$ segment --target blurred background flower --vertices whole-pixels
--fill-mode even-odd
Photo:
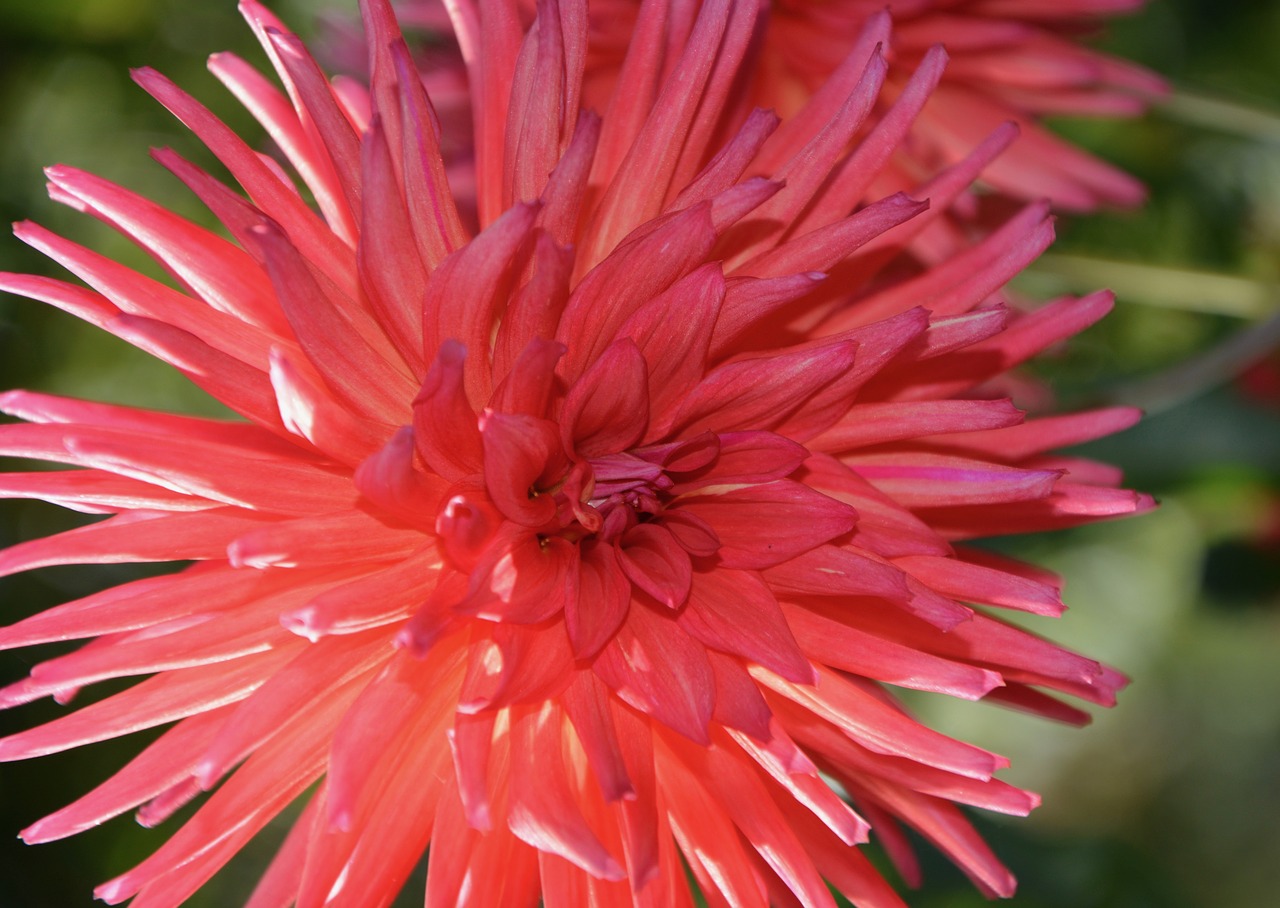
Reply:
[[[1145,121],[1058,122],[1063,133],[1148,183],[1152,201],[1138,212],[1077,218],[1060,225],[1061,241],[1021,282],[1021,290],[1037,298],[1109,285],[1119,293],[1117,312],[1042,370],[1067,404],[1137,403],[1152,413],[1140,427],[1095,445],[1087,453],[1125,466],[1129,484],[1158,494],[1165,506],[1146,519],[1006,542],[1008,550],[1067,574],[1070,613],[1053,629],[1056,639],[1124,668],[1136,681],[1113,710],[1083,733],[981,705],[956,709],[939,697],[913,703],[932,725],[1017,759],[1005,779],[1045,793],[1047,803],[1027,821],[976,820],[1021,881],[1014,908],[1116,906],[1251,908],[1269,903],[1280,885],[1280,615],[1280,412],[1264,378],[1280,306],[1280,64],[1271,47],[1280,29],[1280,4],[1270,0],[1158,0],[1135,17],[1116,20],[1101,45],[1167,75],[1175,89],[1170,100]],[[113,232],[45,200],[39,168],[55,162],[83,166],[200,219],[206,215],[139,148],[182,142],[180,126],[129,81],[126,67],[151,64],[204,98],[220,91],[202,65],[212,50],[256,51],[231,4],[148,0],[0,0],[0,202],[9,220],[27,216],[153,275],[155,266]],[[111,337],[45,307],[7,296],[0,301],[0,384],[189,412],[216,413],[216,406],[163,366]],[[127,818],[82,836],[34,849],[0,836],[0,906],[89,905],[92,886],[150,853],[155,840]],[[16,831],[105,776],[141,746],[128,739],[3,768],[0,778],[0,828]],[[4,581],[0,594],[6,624],[62,600],[140,575],[137,567],[42,570]],[[0,545],[66,528],[75,516],[41,503],[0,502]],[[272,852],[266,845],[249,851],[189,902],[197,907],[240,903]],[[909,899],[918,908],[985,904],[941,857],[925,866],[927,889]],[[38,271],[47,265],[17,241],[0,242],[0,270]],[[272,6],[299,29],[333,4],[316,0],[283,0]],[[60,710],[53,704],[36,704],[0,718],[0,733],[32,726]],[[0,681],[15,680],[51,651],[0,654]],[[243,135],[259,134],[229,99],[215,108]]]

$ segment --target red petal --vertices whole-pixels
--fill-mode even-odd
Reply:
[[[622,452],[641,439],[649,423],[648,370],[646,360],[634,341],[628,336],[610,345],[570,388],[564,402],[560,418],[561,438],[566,450],[572,450],[582,457],[589,458]]]
[[[693,637],[709,647],[763,666],[788,679],[802,684],[815,683],[816,677],[808,660],[793,636],[776,599],[758,575],[746,572],[718,569],[695,574],[687,605],[679,614],[678,623]]]
[[[560,443],[560,433],[556,423],[522,414],[506,414],[485,410],[480,428],[484,451],[484,473],[487,489],[494,504],[507,518],[527,527],[541,527],[555,516],[557,508],[554,496],[543,494],[542,482],[559,482],[568,465]]]
[[[464,362],[467,357],[466,347],[456,341],[448,340],[440,346],[419,393],[413,403],[413,423],[418,451],[430,469],[451,482],[482,471],[484,460],[477,414],[471,407],[464,389]]]
[[[684,602],[689,593],[692,570],[688,554],[667,529],[658,524],[648,523],[635,526],[624,534],[620,548],[620,565],[632,583],[669,608],[676,608]]]
[[[678,627],[674,619],[659,615],[649,607],[632,608],[627,621],[596,659],[593,669],[626,703],[693,741],[703,744],[709,743],[709,723],[714,709],[715,682],[704,648]]]
[[[399,430],[381,449],[364,460],[356,470],[354,480],[356,487],[364,497],[384,511],[410,525],[429,530],[434,526],[435,518],[445,490],[444,482],[439,476],[419,470],[414,461],[414,429],[406,426]]]
[[[559,536],[540,537],[524,529],[509,525],[501,530],[473,570],[468,597],[456,606],[457,612],[493,621],[535,624],[560,613],[577,594],[574,585],[579,573],[579,547]]]
[[[493,627],[490,638],[478,640],[472,644],[458,707],[459,712],[468,713],[500,709],[515,703],[535,703],[557,697],[572,680],[573,656],[562,624],[556,621],[540,627],[503,622]]]
[[[595,836],[578,808],[579,795],[562,759],[564,714],[553,703],[547,703],[541,709],[513,718],[511,730],[511,800],[507,824],[519,838],[538,849],[560,855],[596,877],[613,880],[625,879],[625,872]]]
[[[489,403],[489,409],[510,414],[522,414],[538,418],[548,418],[552,393],[555,388],[555,370],[558,360],[564,355],[565,347],[561,344],[535,337],[525,346],[496,389]]]
[[[712,263],[699,268],[656,296],[632,315],[619,330],[619,334],[635,341],[648,368],[647,384],[653,424],[650,437],[659,435],[658,428],[667,424],[684,396],[696,385],[705,371],[708,346],[725,294],[725,282],[718,264]]]
[[[796,471],[809,455],[803,446],[784,436],[769,432],[744,431],[719,435],[719,453],[714,462],[692,473],[678,476],[672,493],[677,495],[708,485],[760,484],[783,478]],[[667,472],[677,473],[684,464],[667,464]]]
[[[797,482],[781,480],[761,485],[712,487],[684,496],[677,500],[678,508],[689,511],[709,524],[721,539],[720,564],[727,568],[759,569],[777,565],[851,531],[859,516],[852,508]]]
[[[821,389],[846,372],[853,363],[855,344],[836,341],[756,355],[723,365],[709,372],[686,398],[672,424],[672,431],[687,437],[709,429],[718,433],[774,427],[800,408]]]
[[[628,772],[610,707],[610,692],[590,669],[576,672],[573,682],[562,696],[563,707],[573,726],[606,801],[611,802],[636,798],[636,792]]]
[[[595,655],[611,638],[625,619],[631,602],[631,584],[620,563],[618,553],[614,546],[606,543],[585,544],[582,549],[576,595],[565,599],[565,623],[575,657],[579,659],[588,659]]]

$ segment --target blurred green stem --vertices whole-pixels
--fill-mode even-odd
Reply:
[[[1263,142],[1280,143],[1280,113],[1267,110],[1211,96],[1176,90],[1157,108],[1171,120]]]
[[[1101,286],[1110,288],[1125,301],[1205,313],[1259,320],[1280,310],[1280,288],[1273,284],[1228,275],[1162,266],[1109,260],[1077,255],[1045,254],[1031,268],[1033,274],[1049,276],[1061,281],[1069,291],[1088,292]]]
[[[1234,378],[1280,345],[1280,311],[1269,318],[1239,330],[1215,346],[1153,376],[1118,386],[1108,395],[1108,402],[1138,406],[1149,414],[1165,410],[1208,391]]]

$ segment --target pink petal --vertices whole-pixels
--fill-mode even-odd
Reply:
[[[617,550],[614,546],[606,543],[583,545],[575,596],[566,597],[564,607],[566,628],[576,659],[590,659],[609,641],[625,619],[631,603],[631,584],[620,562]]]
[[[229,542],[263,524],[262,520],[245,511],[233,507],[187,513],[130,511],[87,526],[12,546],[0,553],[0,576],[52,565],[73,564],[100,564],[221,559]]]
[[[848,370],[853,361],[855,344],[836,342],[742,358],[713,369],[687,396],[673,421],[672,429],[687,437],[709,429],[718,433],[774,427],[799,408],[816,393]]]
[[[889,705],[870,692],[866,682],[859,684],[834,672],[818,668],[819,680],[814,686],[803,686],[784,681],[759,668],[752,668],[752,675],[763,685],[832,723],[857,743],[874,752],[898,757],[973,778],[987,779],[1009,762],[984,750],[949,738],[916,722],[894,706]]]
[[[410,426],[402,428],[378,451],[365,459],[356,470],[354,477],[355,486],[363,497],[384,511],[409,525],[429,529],[434,526],[434,519],[445,491],[444,484],[440,476],[420,470],[414,460],[415,446],[415,432]]]
[[[477,415],[466,397],[463,378],[467,350],[460,343],[450,340],[441,345],[413,404],[415,437],[418,451],[429,468],[448,480],[455,481],[465,476],[481,472],[484,460]]]
[[[606,259],[581,278],[569,299],[555,337],[569,348],[561,372],[568,379],[576,378],[617,337],[619,330],[629,317],[657,295],[704,263],[716,240],[709,203],[664,216],[646,224],[624,239]]]
[[[579,573],[579,548],[563,538],[556,536],[540,537],[528,531],[507,525],[499,533],[471,574],[471,585],[467,598],[455,607],[458,612],[487,620],[525,624],[536,624],[556,615],[565,608],[566,602],[578,596],[573,584]]]
[[[776,600],[764,582],[755,573],[721,570],[695,574],[687,606],[679,613],[678,622],[690,635],[709,647],[765,667],[785,678],[802,684],[813,683],[816,677],[805,653],[797,643]]]
[[[19,760],[63,751],[89,743],[108,739],[202,713],[243,699],[297,653],[293,647],[258,654],[229,662],[164,673],[46,724],[0,739],[0,761]]]
[[[538,703],[559,696],[571,681],[573,658],[563,626],[555,622],[541,627],[505,622],[494,626],[488,638],[477,640],[472,645],[458,705],[459,712],[474,714],[485,710],[497,710],[515,703]]]
[[[385,642],[371,635],[356,639],[329,642],[295,651],[296,657],[239,704],[217,736],[196,752],[201,755],[190,771],[202,788],[208,790],[238,763],[284,727],[289,718],[306,709],[310,697],[321,696],[336,701],[342,698],[349,702],[357,690],[369,681],[385,659]]]
[[[632,527],[623,538],[619,551],[619,562],[623,571],[633,584],[669,608],[678,608],[689,594],[692,572],[689,555],[666,528],[653,522]]]
[[[981,699],[1004,682],[997,672],[942,658],[850,627],[803,608],[784,605],[783,610],[789,626],[800,646],[809,659],[827,666],[903,687],[942,693],[973,700]]]
[[[707,523],[721,540],[720,565],[725,568],[758,569],[777,565],[851,531],[857,523],[858,515],[852,508],[795,481],[780,480],[762,485],[735,487],[731,486],[713,487],[683,496],[677,501],[681,510],[687,510]]]
[[[163,76],[147,67],[133,71],[134,80],[171,111],[202,140],[227,167],[260,208],[279,224],[305,259],[317,265],[342,289],[354,288],[354,263],[351,250],[327,228],[295,193],[281,183],[249,146],[205,108]]]
[[[697,383],[705,371],[707,349],[725,293],[724,280],[718,265],[709,264],[694,271],[651,300],[634,313],[619,330],[620,335],[634,340],[647,366],[648,405],[653,421],[651,436],[672,417],[681,400]]]
[[[648,370],[646,360],[640,349],[630,337],[625,337],[609,346],[570,388],[564,402],[560,418],[561,438],[566,450],[574,450],[580,457],[588,458],[620,452],[634,445],[644,434],[649,422],[649,404],[646,381]]]
[[[226,556],[233,566],[243,568],[318,566],[362,563],[367,565],[394,561],[416,551],[423,542],[418,531],[392,527],[359,509],[271,523],[259,529],[241,528],[237,537],[226,546]]]
[[[574,680],[564,693],[563,707],[573,726],[606,801],[612,802],[636,798],[635,788],[629,776],[622,748],[610,708],[608,690],[593,671],[585,670],[576,673]]]
[[[28,845],[53,841],[87,830],[154,797],[188,776],[195,761],[194,756],[206,746],[226,720],[231,707],[224,707],[181,721],[99,786],[73,803],[38,821],[22,831],[21,837]]]
[[[1053,617],[1059,616],[1065,610],[1058,588],[979,565],[953,559],[924,556],[912,556],[896,560],[897,565],[937,591],[957,599],[1001,606]]]
[[[492,389],[489,358],[479,353],[490,348],[492,327],[517,274],[517,255],[529,238],[537,213],[536,205],[519,204],[509,210],[473,240],[449,255],[431,275],[421,304],[424,348],[429,357],[447,341],[456,341],[474,353],[465,361],[464,384],[467,398],[474,406],[488,399]]]
[[[714,707],[714,679],[703,647],[678,627],[674,619],[659,615],[648,607],[637,607],[630,610],[627,621],[596,659],[593,669],[624,702],[693,741],[705,744],[709,741],[708,727]]]
[[[337,287],[326,286],[279,229],[267,224],[255,230],[267,260],[267,267],[284,311],[312,365],[323,377],[334,393],[355,412],[370,413],[393,426],[407,421],[408,412],[404,402],[411,400],[417,385],[378,325],[343,297]]]
[[[561,757],[565,718],[559,708],[549,702],[539,709],[527,711],[513,719],[511,793],[508,823],[514,835],[540,850],[559,855],[596,877],[614,880],[625,879],[625,872],[596,837],[577,808],[579,798]]]
[[[489,407],[495,411],[526,415],[538,418],[549,417],[549,409],[555,384],[555,370],[557,362],[565,354],[565,347],[557,342],[534,338],[526,345],[502,379],[489,402]]]
[[[415,375],[421,375],[425,367],[421,318],[416,305],[424,296],[428,275],[427,265],[420,257],[405,199],[398,183],[391,149],[381,120],[376,120],[361,142],[363,201],[360,238],[357,248],[358,275],[372,312],[383,327],[399,355]]]
[[[713,718],[727,728],[742,731],[761,741],[767,741],[772,733],[771,729],[772,713],[757,685],[739,659],[714,650],[708,650],[707,655],[715,676],[716,703]]]
[[[807,443],[811,449],[828,453],[838,453],[868,446],[934,435],[1004,429],[1022,422],[1023,414],[1007,400],[954,400],[901,403],[892,402],[856,404],[839,423]],[[1003,441],[1009,433],[1001,431],[997,436]]]
[[[484,472],[486,487],[494,504],[509,519],[527,527],[540,527],[555,516],[557,506],[553,496],[545,493],[547,487],[561,478],[567,465],[557,425],[551,421],[520,414],[506,414],[486,410],[481,419],[480,429],[484,450]]]
[[[427,599],[438,583],[440,575],[440,556],[434,546],[427,546],[395,565],[346,583],[335,585],[308,600],[305,605],[279,613],[279,623],[286,629],[315,643],[326,636],[355,634],[407,618]]]
[[[679,476],[672,493],[679,494],[708,485],[760,484],[783,478],[795,472],[809,455],[804,447],[785,436],[770,432],[744,431],[719,435],[719,452],[714,462],[693,473]],[[667,467],[668,472],[683,473],[682,464],[677,462]]]

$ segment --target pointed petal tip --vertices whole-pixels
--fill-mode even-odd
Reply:
[[[349,807],[336,805],[330,810],[329,817],[329,831],[333,832],[346,833],[351,831],[354,819],[353,810]]]
[[[324,635],[315,625],[316,610],[312,607],[306,606],[290,612],[282,613],[279,618],[280,625],[293,634],[303,637],[312,643],[318,642]]]
[[[135,891],[128,884],[126,875],[114,879],[100,885],[93,890],[94,898],[109,905],[119,904],[129,898]]]
[[[201,790],[206,791],[211,790],[224,773],[225,769],[220,762],[210,757],[206,757],[199,761],[191,771],[191,775]]]
[[[17,837],[26,845],[44,844],[61,838],[51,826],[47,817],[32,824],[19,832]]]
[[[145,65],[129,69],[130,76],[135,83],[146,89],[152,84],[161,83],[168,83],[169,81],[164,75],[154,68],[150,66]]]
[[[626,879],[627,875],[626,872],[618,862],[610,856],[606,855],[604,859],[597,868],[590,871],[595,877],[611,882],[619,882]]]
[[[478,803],[464,803],[464,812],[468,825],[482,834],[488,834],[492,829],[492,819],[490,806],[486,800]]]
[[[433,627],[427,630],[418,628],[406,627],[398,632],[392,641],[393,648],[406,650],[412,657],[418,660],[425,659],[432,649],[439,638],[439,628]]]

